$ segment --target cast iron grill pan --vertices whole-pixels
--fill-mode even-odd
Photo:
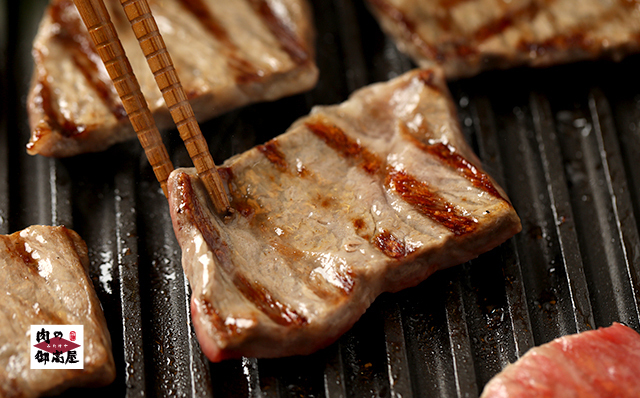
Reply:
[[[25,104],[32,67],[30,47],[47,0],[0,1],[0,233],[14,232],[33,224],[65,225],[78,231],[90,247],[91,275],[106,315],[113,342],[118,374],[115,383],[101,390],[70,389],[62,396],[129,397],[477,397],[489,378],[530,349],[562,335],[622,322],[640,332],[640,243],[637,219],[640,214],[640,85],[637,76],[640,60],[636,55],[618,64],[606,61],[586,62],[541,70],[521,69],[487,73],[451,84],[464,134],[489,171],[507,191],[523,221],[523,231],[500,247],[467,263],[436,274],[418,286],[395,294],[383,294],[355,326],[333,345],[311,356],[261,360],[246,358],[211,364],[201,353],[190,322],[188,285],[181,269],[179,247],[173,235],[167,204],[137,141],[130,141],[103,152],[60,160],[28,156],[24,149],[29,135]],[[318,63],[321,73],[318,86],[310,93],[238,110],[201,125],[217,163],[277,135],[316,104],[331,104],[343,101],[351,91],[370,83],[390,79],[414,66],[381,31],[360,0],[314,0],[313,5],[317,28]],[[168,131],[165,140],[175,165],[192,165],[176,131]]]

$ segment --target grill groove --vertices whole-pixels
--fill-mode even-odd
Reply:
[[[539,146],[552,213],[552,217],[559,243],[565,269],[577,332],[581,332],[592,329],[595,324],[589,299],[587,286],[582,265],[582,258],[579,247],[569,199],[569,195],[561,161],[562,157],[559,148],[548,103],[544,97],[535,96],[531,102],[537,142]]]

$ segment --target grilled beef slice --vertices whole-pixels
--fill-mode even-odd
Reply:
[[[640,334],[629,327],[616,323],[609,327],[562,337],[532,349],[516,362],[509,365],[486,385],[481,398],[531,398],[536,397],[559,398],[571,397],[590,398],[630,398],[640,396]]]
[[[626,55],[640,50],[640,4],[633,0],[403,0],[367,0],[383,29],[393,37],[400,49],[410,55],[417,64],[424,67],[436,64],[442,66],[448,79],[453,79],[475,75],[483,70],[526,65],[539,67],[601,57],[610,57],[618,61]]]
[[[203,350],[212,361],[241,356],[274,357],[310,353],[331,343],[352,326],[377,296],[386,291],[392,292],[418,284],[437,270],[462,263],[502,243],[521,229],[520,221],[502,189],[480,167],[480,163],[462,138],[454,106],[440,70],[414,70],[386,83],[375,84],[358,91],[340,105],[315,107],[310,115],[299,120],[284,134],[226,161],[220,171],[228,184],[234,215],[225,221],[214,214],[211,203],[193,169],[176,169],[169,178],[169,200],[174,229],[183,252],[183,266],[192,288],[192,319]]]
[[[189,100],[199,122],[252,102],[273,100],[308,90],[316,84],[318,73],[314,59],[314,30],[307,0],[150,0],[150,6]],[[26,150],[31,154],[60,157],[103,150],[112,144],[136,137],[121,102],[72,0],[52,0],[42,19],[33,47],[35,66],[28,101],[29,118],[32,134]],[[164,101],[119,1],[107,0],[106,5],[144,95],[160,129],[172,127],[173,123]]]
[[[64,227],[32,226],[24,230],[10,235],[0,235],[0,284],[3,288],[0,298],[0,397],[33,397],[58,393],[70,387],[87,386],[101,386],[111,383],[115,377],[115,366],[112,354],[110,336],[100,304],[87,271],[89,263],[86,244],[75,232]],[[84,325],[84,369],[30,369],[30,325]]]

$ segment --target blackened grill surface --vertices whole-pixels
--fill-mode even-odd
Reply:
[[[582,63],[541,70],[523,69],[487,73],[449,85],[459,107],[459,118],[465,134],[488,171],[505,188],[523,222],[523,232],[481,258],[436,274],[415,288],[381,296],[359,322],[335,344],[311,356],[264,360],[247,358],[211,364],[202,355],[189,320],[189,289],[181,269],[180,251],[173,234],[167,204],[137,141],[117,145],[105,152],[61,160],[27,156],[24,147],[29,138],[25,101],[32,65],[30,49],[46,0],[0,1],[0,233],[14,232],[32,224],[66,225],[80,233],[90,247],[91,275],[106,315],[113,341],[118,377],[110,387],[94,391],[69,390],[64,397],[94,396],[275,397],[477,397],[488,379],[531,347],[564,335],[621,321],[640,332],[640,243],[638,221],[640,207],[640,82],[637,78],[640,56],[631,57],[621,63],[599,62]],[[360,0],[317,0],[312,2],[318,31],[317,56],[321,73],[318,86],[310,93],[241,109],[202,125],[217,163],[281,134],[295,119],[306,114],[312,105],[342,102],[353,89],[398,75],[413,66],[382,33]],[[175,166],[191,165],[176,131],[168,131],[165,138]]]

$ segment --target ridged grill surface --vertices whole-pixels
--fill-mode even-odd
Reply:
[[[32,67],[30,47],[47,0],[0,1],[0,233],[14,232],[32,224],[63,224],[76,230],[90,246],[91,276],[106,313],[119,375],[111,386],[98,390],[69,390],[64,396],[283,397],[477,397],[489,379],[532,347],[566,334],[622,322],[640,331],[640,239],[637,219],[640,214],[640,107],[639,56],[631,57],[621,63],[587,62],[542,70],[522,69],[492,72],[450,84],[464,133],[490,174],[506,189],[523,222],[523,232],[480,258],[437,274],[415,288],[381,296],[359,322],[335,344],[311,356],[264,360],[248,358],[211,364],[202,355],[189,319],[189,288],[180,266],[180,250],[174,237],[167,204],[137,141],[117,145],[105,152],[60,160],[28,156],[24,148],[29,136],[25,103]],[[310,93],[238,110],[201,125],[217,163],[281,133],[314,105],[338,103],[359,87],[396,76],[413,66],[383,34],[360,0],[314,0],[313,5],[317,29],[317,60],[321,72],[318,86]],[[176,131],[168,131],[164,138],[175,165],[190,166],[190,161]]]

